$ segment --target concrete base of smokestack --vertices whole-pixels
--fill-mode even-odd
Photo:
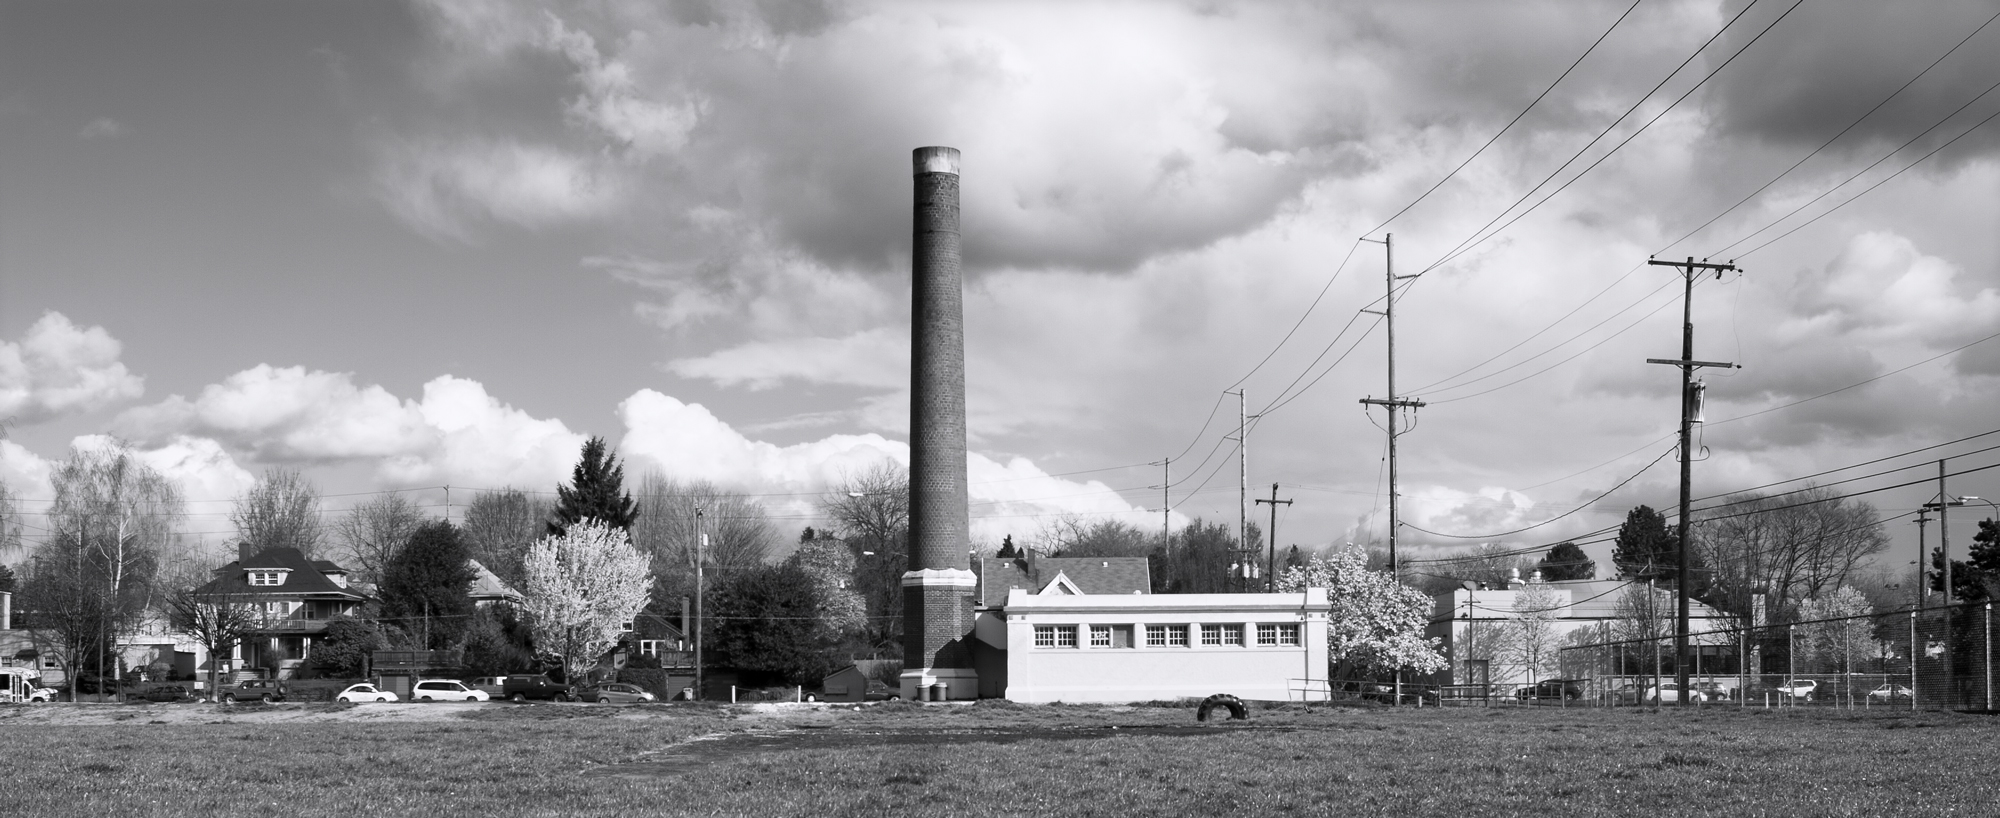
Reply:
[[[972,699],[978,697],[978,682],[970,650],[973,626],[973,605],[978,576],[967,569],[926,569],[909,571],[902,577],[905,617],[905,669],[900,678],[900,692],[906,701],[926,700],[925,691],[941,682],[948,686],[949,699]]]

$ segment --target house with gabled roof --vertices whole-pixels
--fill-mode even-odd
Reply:
[[[468,566],[475,576],[467,593],[478,608],[489,608],[499,605],[511,605],[518,606],[523,602],[524,597],[476,559],[468,559]]]
[[[259,626],[227,657],[229,671],[247,671],[273,678],[289,678],[310,653],[315,639],[325,635],[328,618],[354,614],[367,599],[359,588],[349,586],[348,570],[331,561],[310,559],[293,547],[272,547],[259,550],[239,544],[239,558],[215,570],[213,580],[196,591],[201,594],[251,606],[260,616]]]

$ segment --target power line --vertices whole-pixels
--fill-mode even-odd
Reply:
[[[1424,268],[1423,272],[1427,272],[1453,259],[1502,231],[1514,221],[1510,221],[1491,233],[1486,231],[1552,181],[1571,165],[1612,132],[1617,126],[1634,113],[1649,99],[1691,63],[1712,44],[1732,27],[1757,4],[1759,0],[1752,0],[1720,29],[1700,46],[1689,54],[1687,58],[1623,113],[1567,160],[1550,173],[1540,182],[1509,205],[1485,224],[1436,261]],[[1614,148],[1598,160],[1599,164],[1648,127],[1660,117],[1656,116],[1653,120],[1642,126],[1618,146]],[[1562,188],[1558,189],[1522,213],[1522,217],[1560,192]],[[1712,72],[1689,90],[1689,94],[1716,74]],[[1564,188],[1589,171],[1588,167],[1562,186]],[[1792,11],[1789,8],[1777,19],[1781,20]],[[1661,116],[1675,106],[1669,105],[1661,114]],[[1758,38],[1753,38],[1744,48],[1756,42]],[[1796,8],[1799,3],[1795,2],[1791,8]],[[1737,55],[1741,54],[1743,49],[1738,49]],[[1728,65],[1726,60],[1722,66]],[[1515,221],[1521,217],[1516,215]],[[1595,168],[1595,162],[1590,167]],[[1481,233],[1487,233],[1482,238]],[[1675,105],[1681,100],[1676,100]],[[1716,71],[1722,70],[1718,67]]]
[[[1629,7],[1574,61],[1532,101],[1479,148],[1432,186],[1380,224],[1364,233],[1366,235],[1378,232],[1423,201],[1462,170],[1495,143],[1550,93],[1582,63],[1638,6],[1642,0],[1634,0],[1633,4]]]
[[[1433,531],[1405,522],[1405,526],[1430,534],[1455,539],[1494,539],[1524,532],[1550,524],[1580,512],[1609,496],[1633,481],[1674,451],[1670,448],[1633,474],[1591,500],[1571,510],[1534,524],[1510,531],[1480,535],[1467,535],[1447,534]]]
[[[1797,226],[1742,253],[1743,258],[1751,255],[1774,243],[1783,239],[1858,200],[1952,145],[1964,137],[1978,130],[2000,116],[2000,110],[1996,110],[1980,122],[1919,158],[1860,192]],[[2000,87],[1999,82],[1993,87]]]
[[[1996,20],[2000,20],[2000,13],[1996,13],[1932,62],[1916,75],[1881,100],[1874,106],[1780,173],[1732,205],[1657,251],[1653,255],[1663,255],[1670,249],[1710,226],[1745,203],[1756,197],[1848,133],[1922,78]]]

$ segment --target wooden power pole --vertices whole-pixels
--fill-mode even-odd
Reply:
[[[1689,520],[1691,501],[1691,432],[1698,399],[1692,372],[1699,367],[1741,368],[1734,363],[1693,361],[1693,327],[1691,317],[1691,294],[1693,281],[1703,271],[1714,271],[1718,279],[1724,272],[1738,269],[1732,264],[1715,264],[1705,261],[1697,262],[1690,256],[1683,262],[1649,259],[1648,265],[1679,267],[1684,277],[1684,315],[1682,352],[1680,359],[1647,359],[1648,363],[1678,366],[1681,371],[1681,415],[1679,433],[1679,505],[1676,546],[1677,550],[1676,593],[1678,599],[1675,625],[1676,679],[1680,692],[1677,703],[1683,707],[1689,704],[1688,684],[1690,611],[1689,598]]]

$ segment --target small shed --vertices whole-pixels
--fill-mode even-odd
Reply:
[[[870,680],[860,668],[850,665],[825,677],[822,682],[822,700],[830,702],[861,702],[865,700]]]

